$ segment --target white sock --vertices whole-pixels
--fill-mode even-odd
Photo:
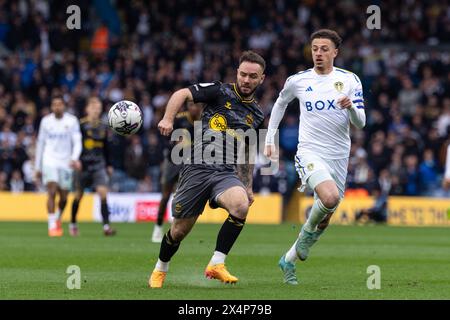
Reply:
[[[155,270],[164,272],[168,272],[169,268],[169,262],[164,262],[159,259],[158,260],[156,264],[155,269]]]
[[[288,262],[295,263],[298,258],[297,253],[295,248],[297,241],[298,240],[296,240],[290,249],[286,252],[285,257],[285,261]]]
[[[48,228],[49,230],[54,229],[57,227],[57,221],[58,219],[56,214],[54,213],[48,213]]]
[[[77,223],[70,223],[69,227],[72,228],[76,228],[77,227]]]
[[[61,219],[61,213],[59,209],[56,211],[56,215],[57,219]]]
[[[214,251],[214,253],[211,259],[209,264],[212,265],[221,264],[225,263],[225,259],[227,255],[223,253],[218,251]]]
[[[111,228],[110,227],[109,224],[104,224],[103,226],[103,230],[107,230]]]
[[[322,221],[327,214],[334,212],[335,208],[331,208],[331,209],[324,206],[320,199],[319,198],[315,200],[311,210],[310,213],[309,217],[306,222],[304,226],[304,229],[309,232],[315,232],[318,224]]]

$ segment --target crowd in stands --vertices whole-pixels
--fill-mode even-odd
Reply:
[[[450,11],[449,1],[382,1],[381,8],[381,30],[371,30],[366,27],[368,1],[323,1],[207,0],[103,1],[79,1],[81,12],[81,29],[70,30],[66,25],[68,1],[21,0],[17,1],[0,0],[0,189],[15,192],[41,190],[33,181],[33,169],[36,138],[40,119],[49,112],[50,97],[55,90],[62,92],[69,112],[82,117],[87,96],[100,95],[106,111],[115,102],[125,99],[137,102],[144,113],[144,122],[139,134],[126,138],[111,133],[109,146],[114,168],[111,184],[112,191],[159,192],[160,167],[167,142],[158,132],[156,127],[172,92],[193,83],[215,81],[234,82],[238,58],[242,51],[249,49],[259,52],[267,61],[266,80],[257,93],[257,98],[267,118],[287,76],[312,67],[308,35],[322,27],[334,29],[345,39],[334,65],[355,72],[363,82],[367,124],[363,130],[353,129],[348,180],[348,189],[363,189],[370,193],[380,187],[389,194],[439,196],[443,194],[440,184],[444,168],[446,147],[449,142],[450,108]],[[280,192],[288,199],[299,183],[293,161],[297,146],[299,113],[298,102],[293,100],[280,127],[281,160],[279,173],[272,176],[255,175],[255,192]]]

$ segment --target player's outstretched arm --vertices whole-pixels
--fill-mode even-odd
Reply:
[[[341,103],[341,107],[348,109],[349,114],[350,122],[359,129],[362,129],[365,125],[366,121],[366,117],[364,109],[363,87],[359,77],[354,74],[351,79],[353,83],[353,89],[349,97],[345,97],[345,102],[340,101]]]
[[[173,93],[168,102],[165,113],[163,119],[159,122],[158,127],[162,135],[168,136],[172,132],[174,120],[176,115],[180,109],[186,101],[193,101],[193,97],[191,92],[188,88],[183,88]]]
[[[366,121],[366,116],[364,110],[365,109],[358,109],[358,108],[354,106],[349,109],[350,119],[351,123],[357,127],[358,129],[362,129],[365,125]]]
[[[82,135],[80,130],[80,126],[78,121],[75,122],[72,134],[72,142],[73,146],[71,158],[71,165],[74,169],[79,170],[81,169],[81,163],[79,160],[82,150]]]
[[[288,104],[295,98],[294,91],[294,85],[292,77],[289,77],[286,81],[282,90],[279,95],[272,109],[269,121],[265,144],[266,146],[270,145],[274,145],[274,140],[277,130],[282,119],[284,115]],[[272,154],[266,154],[266,152],[272,150],[272,147],[268,148],[265,148],[265,155],[271,158]]]
[[[45,144],[46,137],[45,130],[44,125],[45,127],[45,122],[46,121],[42,120],[39,128],[36,146],[35,159],[35,181],[37,182],[39,181],[41,177],[42,165],[42,160],[43,152]]]

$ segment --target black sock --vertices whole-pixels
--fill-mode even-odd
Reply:
[[[175,242],[172,238],[170,234],[170,228],[166,234],[165,234],[160,247],[159,259],[164,262],[169,262],[174,254],[176,253],[179,247],[180,243],[181,242]]]
[[[58,206],[60,214],[60,217],[62,217],[62,215],[66,206],[67,202],[67,199],[63,199],[65,200],[59,200]]]
[[[101,203],[101,213],[103,221],[103,224],[109,224],[109,211],[106,200],[102,200]]]
[[[74,199],[72,205],[71,219],[71,223],[77,223],[76,218],[78,210],[80,200]]]
[[[219,232],[217,237],[216,248],[215,250],[223,253],[228,254],[239,235],[245,223],[245,219],[240,219],[231,215],[230,214],[222,226]]]

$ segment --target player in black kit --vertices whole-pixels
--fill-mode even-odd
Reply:
[[[201,138],[197,140],[197,132],[195,132],[194,144],[189,158],[191,164],[185,164],[180,173],[179,183],[172,202],[173,222],[161,243],[159,258],[149,280],[149,286],[153,288],[161,288],[168,272],[169,262],[178,249],[181,242],[191,230],[208,201],[212,208],[223,207],[229,214],[218,234],[214,253],[205,270],[206,277],[219,280],[225,283],[236,283],[238,278],[230,274],[225,266],[225,259],[239,235],[244,225],[249,207],[253,201],[252,183],[253,177],[253,166],[248,160],[243,164],[238,163],[237,144],[245,145],[245,133],[251,133],[260,128],[264,119],[264,114],[254,99],[254,92],[264,79],[265,61],[261,56],[251,51],[246,51],[240,57],[236,83],[231,84],[213,83],[199,83],[177,91],[170,98],[163,118],[158,125],[161,134],[168,136],[172,133],[175,116],[186,100],[205,104],[202,114],[202,127]]]
[[[183,165],[181,164],[174,164],[171,159],[171,155],[172,149],[175,144],[181,143],[185,145],[191,145],[194,134],[194,121],[199,121],[202,109],[202,104],[187,103],[187,111],[180,112],[176,115],[173,126],[174,130],[179,129],[185,130],[189,134],[184,135],[181,141],[171,141],[168,149],[165,150],[165,157],[162,165],[161,178],[162,197],[159,206],[157,220],[152,233],[152,242],[159,243],[163,240],[163,220],[167,205],[170,195],[173,191],[179,176],[179,173]]]
[[[70,235],[74,236],[78,236],[78,228],[76,218],[80,201],[81,201],[85,188],[91,188],[96,191],[100,198],[101,206],[101,212],[103,223],[103,231],[105,236],[112,236],[116,234],[116,231],[110,227],[109,220],[109,212],[106,197],[107,199],[109,177],[112,173],[112,167],[110,164],[107,149],[107,134],[108,126],[102,122],[100,118],[102,111],[102,103],[98,97],[90,97],[86,109],[87,117],[80,119],[80,125],[82,136],[83,150],[80,158],[82,165],[82,170],[76,173],[75,178],[75,197],[72,206],[71,222],[69,226]]]

